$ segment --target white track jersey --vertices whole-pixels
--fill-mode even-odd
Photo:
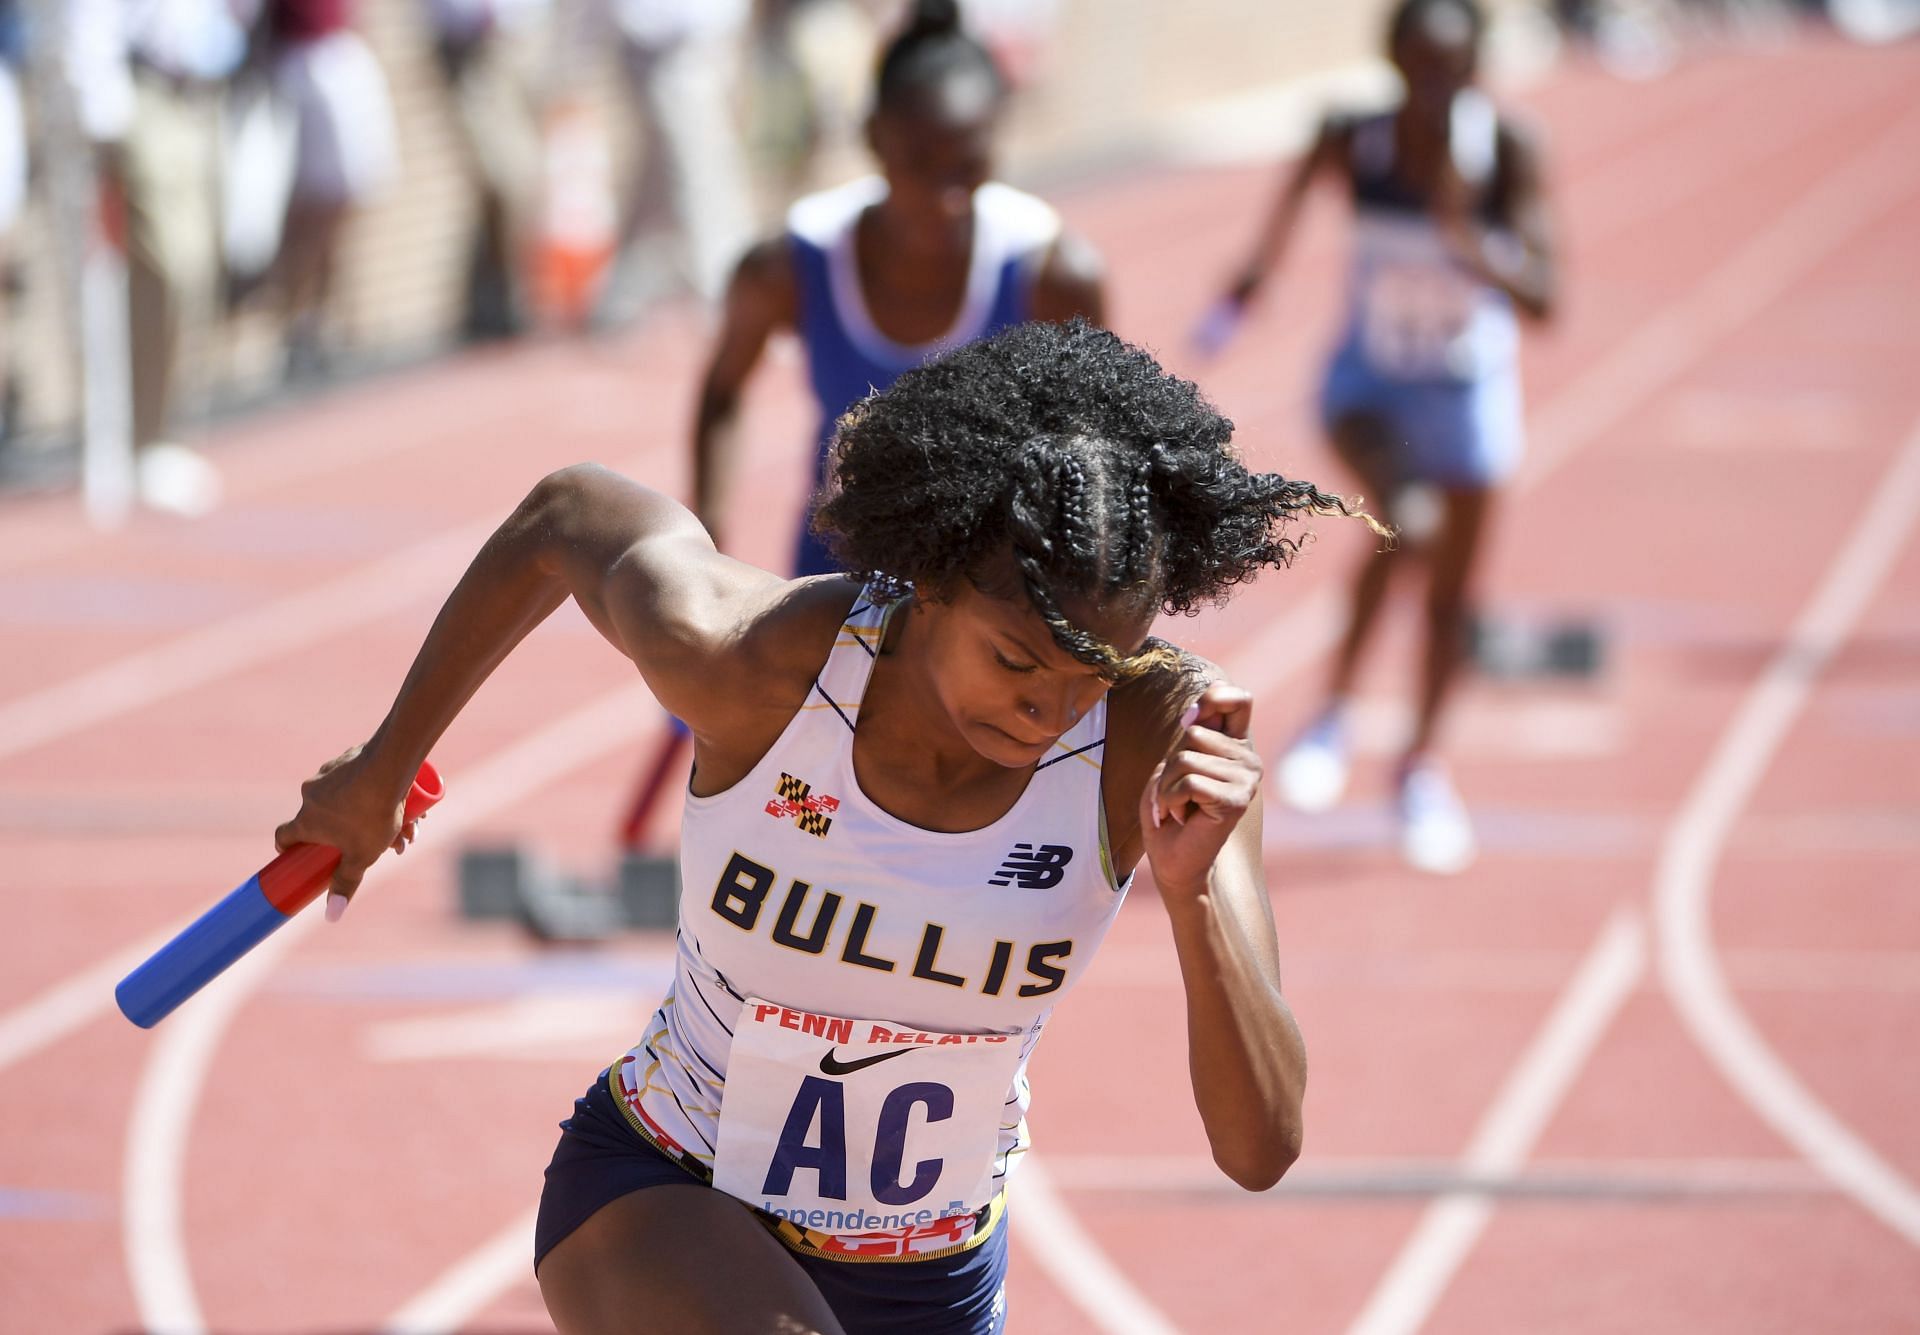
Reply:
[[[1395,115],[1386,113],[1357,122],[1351,139],[1351,163],[1356,209],[1350,285],[1350,333],[1370,367],[1389,379],[1415,381],[1471,380],[1510,369],[1518,354],[1519,333],[1510,298],[1461,266],[1430,214],[1431,199],[1406,187],[1395,175]],[[1455,170],[1471,186],[1489,185],[1497,167],[1499,119],[1492,102],[1470,88],[1456,95],[1449,121],[1449,144]],[[1500,230],[1498,217],[1482,215],[1497,245],[1518,244]]]
[[[1101,780],[1107,711],[1104,699],[1060,741],[1010,810],[990,826],[964,834],[930,832],[891,816],[859,791],[851,750],[862,698],[895,605],[875,605],[864,592],[855,602],[807,700],[757,767],[725,793],[688,799],[682,828],[680,929],[674,985],[641,1042],[609,1077],[633,1124],[663,1149],[753,1207],[788,1223],[777,1231],[792,1247],[847,1258],[921,1257],[975,1244],[997,1223],[1004,1179],[1026,1145],[1027,1061],[1053,1006],[1084,972],[1125,896],[1106,858]]]

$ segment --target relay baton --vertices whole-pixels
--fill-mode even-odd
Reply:
[[[1220,299],[1210,306],[1197,323],[1190,336],[1193,347],[1203,358],[1212,359],[1218,357],[1238,334],[1246,315],[1246,304],[1242,299],[1230,295]]]
[[[119,983],[114,994],[121,1011],[138,1026],[151,1028],[323,893],[340,861],[339,850],[325,845],[297,844],[284,851],[171,940]],[[423,762],[405,800],[404,820],[414,820],[444,796],[444,786],[434,766]]]

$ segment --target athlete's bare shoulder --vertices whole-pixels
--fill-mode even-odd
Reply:
[[[861,590],[858,582],[846,576],[815,576],[786,582],[771,578],[746,592],[728,609],[724,625],[716,626],[708,662],[712,669],[698,688],[701,710],[682,715],[698,741],[697,759],[703,792],[728,788],[756,764],[802,706]]]
[[[861,591],[860,581],[845,575],[809,576],[769,586],[765,595],[745,604],[737,633],[738,650],[757,671],[810,683],[823,662]]]
[[[797,317],[799,289],[789,237],[783,232],[765,238],[748,248],[737,263],[728,292],[729,311],[739,309],[753,312],[765,326],[792,327]]]
[[[1063,228],[1050,248],[1045,262],[1035,280],[1032,302],[1032,315],[1037,319],[1061,322],[1079,316],[1096,325],[1104,324],[1106,316],[1106,271],[1100,252],[1088,240],[1070,229]]]

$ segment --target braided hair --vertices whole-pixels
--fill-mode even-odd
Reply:
[[[1004,93],[1007,84],[997,62],[987,47],[963,30],[958,0],[915,0],[905,25],[886,47],[880,59],[876,82],[876,106],[883,111],[910,110],[946,79],[964,75],[985,75],[997,93]]]
[[[1302,481],[1249,471],[1229,446],[1232,426],[1191,383],[1166,373],[1148,353],[1078,319],[1066,324],[1032,323],[1015,327],[917,368],[851,409],[838,425],[828,481],[811,522],[844,568],[865,575],[883,596],[942,597],[962,578],[984,591],[1009,552],[1022,590],[1063,650],[1117,680],[1157,663],[1153,653],[1130,659],[1065,616],[1063,597],[1184,614],[1218,602],[1264,567],[1290,564],[1304,539],[1291,532],[1303,515],[1358,515],[1347,501]]]

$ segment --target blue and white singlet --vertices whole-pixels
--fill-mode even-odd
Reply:
[[[1040,199],[993,181],[974,191],[972,252],[965,291],[956,320],[947,332],[930,342],[907,346],[888,338],[874,323],[861,287],[855,243],[858,220],[868,208],[884,199],[887,187],[880,177],[869,177],[798,200],[788,212],[787,235],[799,285],[798,334],[805,349],[811,386],[822,412],[816,441],[822,466],[839,417],[871,392],[888,387],[900,374],[953,349],[1029,319],[1033,284],[1062,228],[1057,213]],[[822,573],[835,569],[825,549],[803,526],[794,575]]]

